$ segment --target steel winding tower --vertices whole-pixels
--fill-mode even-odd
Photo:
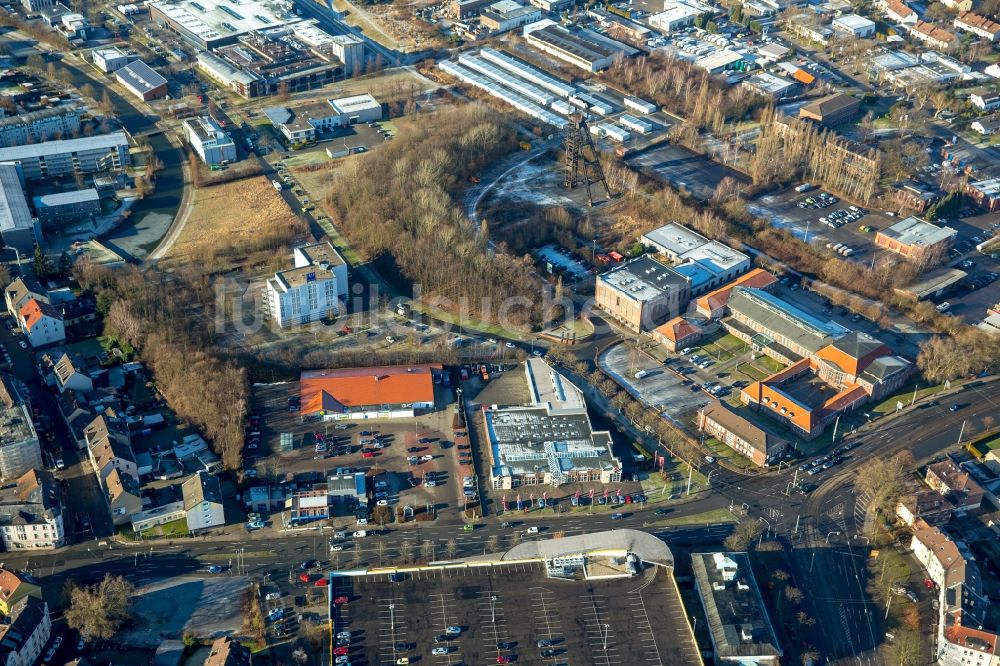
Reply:
[[[572,189],[582,183],[586,185],[589,203],[592,208],[594,204],[592,185],[599,182],[603,185],[609,201],[612,197],[609,186],[599,160],[583,114],[579,114],[572,119],[572,126],[568,129],[565,142],[564,185],[566,189]]]

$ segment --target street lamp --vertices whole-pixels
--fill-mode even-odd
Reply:
[[[607,646],[609,634],[610,625],[606,623],[603,626],[603,650],[606,654],[607,650]]]
[[[835,535],[839,536],[842,533],[838,531],[832,531],[827,534],[826,539],[826,543],[827,547],[829,545],[829,541],[831,536]]]

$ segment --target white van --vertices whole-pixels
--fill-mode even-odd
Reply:
[[[635,379],[638,380],[645,378],[649,373],[645,370],[641,370],[637,372],[636,372],[634,376]]]

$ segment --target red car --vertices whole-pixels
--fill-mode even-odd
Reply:
[[[363,452],[362,453],[362,458],[374,458],[375,456],[374,452],[370,451],[365,451]]]
[[[349,600],[347,596],[339,596],[334,599],[334,603],[337,604],[347,604]]]
[[[305,573],[299,575],[299,578],[302,582],[307,583],[311,582],[312,578],[311,574]]]
[[[511,664],[513,660],[510,656],[502,655],[497,656],[497,664]]]
[[[346,655],[350,652],[348,647],[336,647],[334,650],[334,655],[337,656]]]
[[[929,579],[924,579],[923,583],[928,590],[933,590],[934,588],[934,583],[931,579],[927,578]]]
[[[324,577],[321,577],[321,578],[315,581],[314,586],[319,587],[324,587],[328,585],[328,579]]]

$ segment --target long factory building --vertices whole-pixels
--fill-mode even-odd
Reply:
[[[603,116],[615,112],[614,106],[607,101],[584,92],[542,71],[504,53],[488,48],[482,48],[478,54],[470,53],[461,54],[455,62],[443,62],[439,64],[441,68],[464,82],[483,89],[533,117],[561,128],[567,123],[564,119],[552,114],[551,109],[567,117],[584,110]]]

